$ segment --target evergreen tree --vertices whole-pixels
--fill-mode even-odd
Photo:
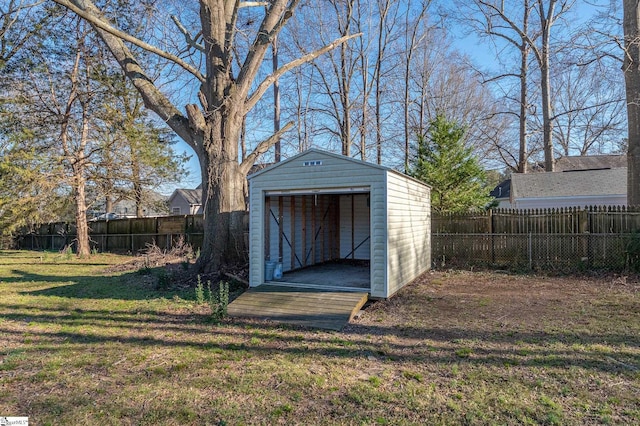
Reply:
[[[490,200],[486,186],[486,177],[485,172],[470,148],[465,147],[464,142],[465,129],[455,122],[447,120],[443,115],[439,114],[430,124],[426,135],[418,135],[418,150],[409,174],[431,186],[431,202],[433,210],[442,213],[463,212],[471,209],[484,208]]]

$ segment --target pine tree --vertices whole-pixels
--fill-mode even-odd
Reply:
[[[465,147],[464,142],[465,129],[453,121],[448,121],[444,116],[439,114],[430,124],[426,135],[418,135],[418,146],[417,153],[409,174],[431,186],[431,202],[433,210],[442,213],[462,212],[485,207],[491,201],[485,184],[486,180],[485,172],[470,148]]]

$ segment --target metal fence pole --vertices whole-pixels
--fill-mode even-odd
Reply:
[[[528,234],[528,254],[529,266],[529,270],[532,270],[532,235],[530,231]]]

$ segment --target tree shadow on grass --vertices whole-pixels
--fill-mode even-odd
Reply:
[[[565,369],[573,367],[619,375],[627,375],[632,379],[638,377],[640,366],[640,355],[632,347],[638,345],[638,337],[610,334],[584,337],[569,334],[521,333],[514,336],[509,333],[500,334],[487,341],[479,340],[474,330],[458,329],[448,331],[437,328],[420,328],[412,331],[427,339],[428,344],[420,344],[412,339],[401,339],[406,336],[395,327],[383,326],[352,326],[350,334],[315,331],[297,327],[243,320],[230,320],[220,325],[206,324],[206,316],[197,314],[169,315],[150,311],[146,320],[131,312],[114,313],[99,310],[75,312],[51,309],[49,313],[38,315],[15,314],[3,315],[5,319],[16,321],[27,319],[32,323],[48,326],[51,322],[68,327],[47,330],[31,326],[29,332],[30,337],[38,336],[38,347],[26,350],[55,352],[73,345],[101,346],[116,343],[131,347],[186,348],[215,352],[225,358],[238,360],[280,356],[284,354],[303,358],[320,356],[329,359],[359,359],[364,361],[388,363],[393,362],[400,366],[407,363],[508,368],[516,367],[555,368]],[[0,331],[9,339],[22,340],[25,331],[11,327],[8,322],[0,322]],[[588,348],[594,344],[605,345],[599,349]],[[371,336],[394,339],[372,339]],[[113,334],[114,327],[122,332]]]
[[[108,299],[131,300],[146,300],[160,298],[170,298],[176,295],[184,299],[190,299],[194,297],[193,292],[186,289],[173,290],[169,288],[166,290],[158,288],[158,277],[163,274],[163,267],[150,269],[144,273],[138,272],[131,272],[113,276],[94,275],[80,276],[48,275],[39,274],[18,270],[12,270],[13,277],[1,280],[4,284],[41,283],[53,283],[50,287],[44,289],[27,291],[20,291],[19,294],[37,296],[51,296],[76,299]],[[68,283],[63,285],[57,283]]]

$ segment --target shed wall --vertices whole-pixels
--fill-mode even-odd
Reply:
[[[387,211],[388,283],[388,292],[384,297],[388,297],[429,269],[431,262],[431,250],[430,189],[425,185],[396,173],[387,172]]]

